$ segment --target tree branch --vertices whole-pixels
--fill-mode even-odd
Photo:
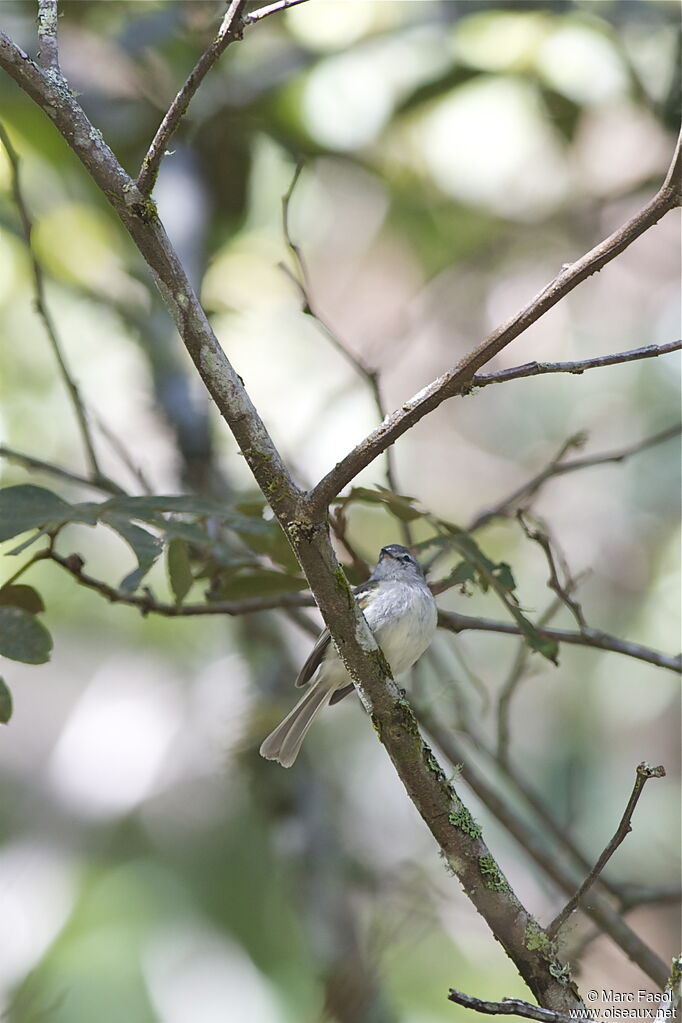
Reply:
[[[63,380],[71,400],[85,450],[92,477],[97,480],[102,476],[90,431],[85,408],[80,396],[79,390],[71,374],[63,352],[56,328],[49,311],[46,300],[42,268],[35,255],[31,240],[33,225],[22,191],[19,170],[19,158],[12,144],[4,125],[0,122],[0,139],[7,153],[10,165],[12,193],[21,222],[32,271],[33,285],[35,296],[35,308],[43,323]],[[54,15],[56,33],[56,3],[45,0],[45,12],[41,3],[39,24],[51,25],[50,12]],[[52,39],[46,27],[44,40]],[[56,49],[56,36],[53,42]]]
[[[206,75],[214,65],[231,42],[241,37],[243,24],[240,16],[246,0],[230,0],[229,6],[215,38],[196,63],[182,87],[173,100],[162,120],[143,160],[136,182],[138,188],[143,195],[149,195],[154,187],[162,159],[169,143],[188,107],[190,102]]]
[[[420,710],[420,718],[429,734],[452,765],[461,767],[463,780],[519,844],[526,853],[562,891],[568,894],[575,891],[576,871],[565,866],[561,859],[547,851],[533,833],[511,808],[507,799],[501,797],[464,754],[451,730],[435,717]],[[653,981],[663,987],[667,973],[665,964],[639,937],[622,918],[607,898],[595,892],[583,910]]]
[[[571,1015],[546,1009],[518,999],[505,999],[500,1002],[485,1001],[451,988],[448,995],[448,1000],[466,1008],[471,1009],[483,1014],[496,1015],[513,1015],[539,1021],[543,1023],[575,1023],[576,1019],[581,1017]],[[584,1018],[588,1018],[586,1012]]]
[[[46,69],[58,69],[58,43],[57,39],[58,23],[58,5],[57,0],[38,0],[38,10],[37,29],[39,45],[38,54],[38,60],[41,66]]]
[[[149,593],[144,596],[126,593],[82,572],[82,562],[78,554],[63,557],[53,552],[51,558],[72,574],[83,585],[98,592],[109,601],[136,607],[145,614],[151,613],[173,618],[223,614],[233,616],[269,610],[283,610],[320,606],[320,601],[309,595],[299,592],[233,601],[213,602],[198,604],[177,605],[156,601]],[[564,642],[616,652],[682,673],[681,659],[590,629],[586,634],[538,627],[539,634]],[[520,635],[519,629],[512,624],[486,619],[479,619],[450,612],[439,611],[439,627],[455,633],[471,630]]]
[[[306,2],[308,0],[275,0],[277,1],[258,9],[244,16],[243,21],[245,26],[255,23],[271,15]]]
[[[271,597],[248,598],[234,601],[221,601],[199,604],[175,604],[158,601],[150,590],[146,590],[143,595],[126,592],[111,586],[105,582],[83,572],[84,561],[79,554],[63,556],[51,549],[43,553],[42,558],[53,561],[64,569],[83,586],[96,592],[112,603],[118,603],[137,608],[144,616],[151,613],[166,617],[177,618],[221,614],[231,616],[236,616],[275,609],[287,610],[291,608],[314,607],[315,603],[312,597],[303,597],[300,593],[278,594]]]
[[[548,586],[556,595],[558,599],[572,614],[581,633],[589,628],[586,621],[580,604],[570,596],[572,580],[565,562],[563,566],[567,579],[567,585],[562,584],[558,574],[555,556],[549,535],[540,528],[540,523],[536,520],[537,528],[533,529],[527,521],[520,509],[517,513],[517,518],[523,529],[526,536],[539,545],[545,556],[549,571]]]
[[[364,468],[408,430],[447,399],[470,389],[475,372],[506,347],[584,280],[601,269],[655,224],[668,212],[680,203],[680,171],[682,163],[682,153],[679,138],[671,164],[663,186],[651,201],[621,227],[575,262],[564,267],[554,279],[516,315],[495,331],[454,368],[429,384],[402,405],[400,409],[388,415],[382,423],[344,457],[317,485],[308,495],[309,507],[319,513]]]
[[[559,642],[590,647],[623,654],[682,674],[682,655],[669,655],[630,641],[620,639],[597,629],[589,628],[582,632],[573,632],[568,630],[536,626],[539,635]],[[520,635],[520,630],[516,625],[485,618],[476,618],[459,614],[454,612],[439,611],[439,626],[454,633],[466,631],[481,631],[512,635]]]
[[[112,481],[102,476],[95,480],[18,451],[5,445],[0,445],[0,458],[4,458],[25,468],[47,473],[56,476],[69,482],[89,487],[105,493],[116,495],[125,494],[124,490]]]
[[[579,906],[585,895],[599,877],[604,867],[632,829],[631,818],[647,781],[652,778],[660,778],[665,776],[665,770],[663,766],[652,767],[646,763],[642,762],[637,766],[635,784],[629,800],[619,825],[613,837],[604,850],[593,868],[575,893],[562,910],[547,928],[547,933],[554,938],[562,926]]]
[[[682,341],[678,340],[661,345],[651,345],[619,353],[582,360],[551,363],[535,361],[488,374],[477,374],[473,376],[471,383],[472,388],[481,388],[493,384],[502,383],[517,379],[541,375],[563,373],[578,375],[592,368],[602,368],[614,365],[662,356],[682,349]]]
[[[682,434],[682,423],[677,423],[650,437],[616,451],[564,462],[563,458],[571,448],[583,446],[585,439],[585,434],[579,434],[566,441],[559,451],[544,469],[495,505],[478,514],[467,527],[467,532],[474,532],[494,519],[509,516],[521,501],[526,501],[535,494],[551,478],[587,468],[610,463],[618,463],[653,446],[657,445]]]

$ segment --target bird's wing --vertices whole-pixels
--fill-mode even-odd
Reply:
[[[353,683],[349,683],[349,684],[335,691],[330,700],[330,704],[334,705],[354,691],[355,687]]]
[[[320,665],[329,645],[331,641],[329,630],[325,628],[318,638],[313,649],[302,667],[295,682],[295,686],[300,687],[308,683]]]
[[[326,653],[331,641],[329,630],[325,628],[318,638],[310,654],[301,669],[295,683],[298,688],[309,682],[320,665]],[[377,584],[369,580],[355,588],[354,593],[362,610],[364,610],[369,593],[374,589]],[[350,689],[346,688],[343,692],[344,696],[353,689],[352,684]],[[331,702],[336,702],[343,697],[338,694]]]

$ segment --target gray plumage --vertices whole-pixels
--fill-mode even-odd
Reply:
[[[437,612],[435,601],[417,561],[412,553],[401,545],[394,544],[383,548],[371,577],[354,591],[369,626],[390,665],[394,678],[409,669],[430,645],[436,630]],[[305,694],[283,721],[265,740],[260,748],[261,755],[289,768],[294,762],[304,738],[319,712],[330,703],[336,702],[354,689],[353,684],[331,641],[329,631],[324,629],[296,679],[297,687],[312,682]]]

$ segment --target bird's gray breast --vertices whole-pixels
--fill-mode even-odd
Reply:
[[[378,594],[365,611],[365,617],[390,665],[394,677],[405,671],[413,665],[430,645],[436,630],[437,622],[437,611],[433,596],[426,585],[396,581],[383,583]]]

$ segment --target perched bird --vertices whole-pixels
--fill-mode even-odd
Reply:
[[[353,590],[371,630],[390,666],[394,678],[409,669],[428,648],[436,632],[437,612],[435,601],[419,564],[409,549],[397,543],[383,548],[371,577]],[[319,712],[330,703],[335,703],[353,690],[353,684],[331,640],[329,629],[324,629],[296,679],[296,686],[303,686],[316,676],[302,698],[277,728],[265,739],[260,748],[261,755],[267,759],[278,761],[283,767],[289,767],[294,763],[305,735]]]

